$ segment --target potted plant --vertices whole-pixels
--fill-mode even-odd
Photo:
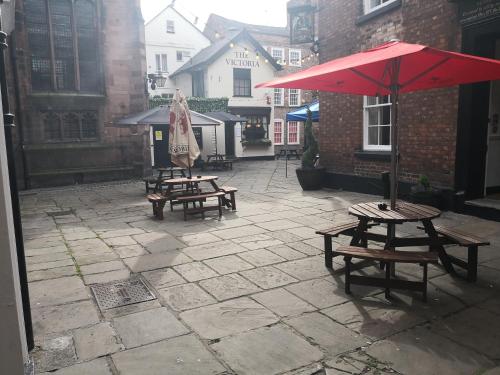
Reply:
[[[296,169],[297,178],[303,190],[320,190],[323,186],[325,175],[325,168],[316,166],[316,157],[319,150],[317,142],[312,129],[312,114],[310,110],[307,110],[308,118],[305,124],[305,143],[307,147],[302,156],[301,167]]]
[[[410,196],[412,202],[414,203],[427,205],[439,208],[440,204],[440,195],[438,191],[434,189],[432,189],[429,180],[427,176],[421,175],[416,186],[412,186]]]

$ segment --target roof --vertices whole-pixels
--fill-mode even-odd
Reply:
[[[205,115],[218,120],[225,122],[245,122],[248,120],[244,117],[237,116],[227,112],[223,112],[219,111],[220,112],[211,112],[205,113]]]
[[[136,125],[140,124],[153,125],[169,125],[169,120],[170,106],[160,106],[149,110],[120,119],[117,123],[119,125]],[[191,121],[193,126],[216,126],[221,125],[221,122],[216,119],[194,111],[190,111],[191,115]]]
[[[210,15],[205,27],[204,34],[211,35],[211,32],[218,32],[227,31],[233,29],[238,29],[240,30],[245,29],[252,33],[289,37],[289,30],[285,27],[279,27],[263,25],[258,25],[245,23],[229,19],[216,14],[210,14]],[[207,30],[214,28],[210,26],[212,23],[219,24],[224,24],[225,30]]]
[[[201,70],[212,63],[230,48],[230,43],[244,39],[248,40],[271,65],[277,70],[281,70],[282,66],[275,61],[272,57],[262,46],[262,45],[251,36],[245,29],[241,30],[231,31],[227,33],[225,37],[219,40],[202,50],[182,66],[169,76],[174,77],[182,73],[192,71]]]

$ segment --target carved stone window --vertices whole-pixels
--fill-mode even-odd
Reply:
[[[42,112],[45,141],[82,141],[95,140],[98,135],[98,119],[97,112],[93,111],[61,112],[52,111]]]
[[[31,77],[32,89],[36,91],[69,91],[100,92],[100,80],[101,82],[98,66],[97,18],[96,5],[93,0],[24,0],[24,5],[31,60]]]

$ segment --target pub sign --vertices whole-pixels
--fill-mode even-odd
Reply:
[[[500,0],[460,0],[459,3],[459,15],[460,23],[465,25],[472,24],[492,19],[500,16]]]
[[[313,43],[315,39],[315,14],[316,8],[311,5],[302,5],[304,6],[290,7],[288,9],[290,20],[290,43],[293,44]]]

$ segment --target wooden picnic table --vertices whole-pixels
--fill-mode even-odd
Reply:
[[[217,169],[225,169],[227,168],[232,169],[232,161],[227,159],[225,154],[210,154],[212,155],[207,155],[207,160],[206,165],[208,166],[212,166],[214,170]]]
[[[276,156],[277,159],[280,159],[282,156],[287,158],[288,160],[292,157],[294,157],[298,160],[300,160],[300,156],[297,149],[292,149],[284,150],[286,149],[281,149],[279,153]]]
[[[429,206],[414,204],[402,201],[398,201],[394,210],[390,209],[390,206],[384,202],[375,202],[355,204],[349,208],[348,212],[359,219],[358,225],[351,240],[351,246],[362,246],[366,247],[367,241],[372,241],[384,243],[385,250],[392,250],[403,247],[429,246],[429,250],[437,252],[440,259],[447,272],[454,273],[453,265],[443,246],[444,242],[440,239],[432,221],[441,215],[441,210]],[[417,237],[396,237],[396,225],[408,222],[421,222],[426,235]],[[382,223],[387,225],[387,230],[386,235],[368,232],[369,222]],[[382,209],[381,204],[386,204],[386,208]]]
[[[165,180],[170,179],[172,179],[176,177],[176,173],[178,176],[184,177],[186,176],[184,168],[171,166],[173,167],[163,167],[157,168],[158,172],[159,172],[155,186],[154,191],[154,193],[163,191],[162,190],[162,184],[163,186]]]

